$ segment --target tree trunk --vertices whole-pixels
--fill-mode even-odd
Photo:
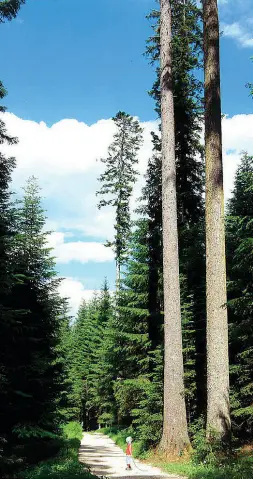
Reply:
[[[163,434],[159,448],[167,455],[175,455],[183,451],[189,444],[187,428],[185,399],[184,394],[183,367],[182,338],[180,300],[179,269],[178,244],[177,216],[176,181],[175,148],[174,107],[172,87],[171,48],[171,2],[167,0],[160,0],[161,10],[161,109],[162,135],[162,179],[163,221],[163,264],[164,286],[164,393],[164,409]]]
[[[119,259],[117,257],[116,262],[116,292],[118,293],[119,291],[121,275],[121,267]]]
[[[118,320],[119,316],[119,293],[120,289],[121,271],[121,265],[119,260],[117,257],[116,262],[116,283],[115,300],[116,298],[115,307],[116,305],[115,311],[116,317]]]
[[[219,42],[219,26],[217,0],[204,0],[203,4],[204,10],[204,42],[205,76],[205,145],[206,167],[206,277],[207,299],[207,434],[210,438],[213,432],[224,439],[230,435],[229,380],[228,335],[226,280],[225,245],[224,204],[222,154],[221,115],[220,81]]]

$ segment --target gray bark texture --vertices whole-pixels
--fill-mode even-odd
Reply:
[[[159,448],[167,455],[175,455],[189,447],[189,441],[187,429],[186,410],[184,392],[183,369],[182,337],[180,299],[179,268],[178,245],[177,214],[176,181],[175,146],[174,107],[172,86],[171,51],[171,2],[167,0],[160,0],[161,12],[161,28],[160,32],[161,44],[161,113],[162,135],[162,188],[163,210],[163,253],[164,297],[164,407],[163,434]]]
[[[219,39],[219,26],[217,0],[203,0],[204,16],[204,49],[205,71],[205,146],[206,168],[206,277],[207,299],[207,434],[210,438],[213,433],[224,439],[230,435],[231,424],[230,419],[229,394],[228,330],[227,309],[225,241],[224,208],[222,153],[220,78]]]

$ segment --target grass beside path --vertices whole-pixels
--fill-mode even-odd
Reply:
[[[253,478],[253,456],[241,455],[221,464],[209,465],[201,464],[196,466],[192,461],[184,462],[180,461],[175,463],[170,463],[164,460],[163,458],[153,451],[145,452],[143,445],[137,438],[135,438],[132,430],[125,429],[118,430],[115,428],[105,428],[100,430],[100,431],[112,438],[118,446],[124,449],[126,445],[125,438],[130,435],[134,438],[133,447],[133,453],[134,457],[146,460],[155,467],[158,467],[169,474],[174,474],[188,477],[188,479],[249,479]]]
[[[63,445],[58,455],[52,459],[42,462],[35,467],[28,469],[20,474],[20,479],[92,479],[96,477],[89,473],[89,471],[84,469],[84,465],[79,463],[78,457],[78,453],[82,436],[82,429],[79,423],[72,422],[63,427]]]
[[[187,477],[190,479],[248,479],[253,478],[253,457],[240,457],[224,464],[216,465],[196,465],[191,462],[183,463],[168,463],[153,454],[150,454],[149,459],[150,463],[159,467],[165,472],[172,474],[182,475]]]

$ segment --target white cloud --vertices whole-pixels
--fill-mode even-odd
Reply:
[[[113,235],[113,211],[107,208],[100,211],[96,207],[98,200],[95,193],[99,188],[98,177],[103,170],[104,166],[98,159],[106,156],[109,144],[111,143],[115,129],[113,120],[101,120],[90,126],[76,120],[63,120],[49,127],[43,122],[39,123],[22,119],[10,113],[6,113],[4,117],[8,131],[19,138],[18,145],[4,147],[5,152],[16,157],[17,161],[17,167],[13,175],[14,189],[19,188],[26,180],[28,176],[33,175],[38,176],[42,191],[42,195],[47,198],[47,206],[50,201],[49,215],[52,227],[58,230],[75,230],[87,235],[102,239],[111,239]],[[139,154],[139,170],[141,175],[134,189],[134,198],[139,196],[147,163],[152,148],[150,130],[157,130],[157,122],[147,122],[142,124],[144,131],[144,141]]]
[[[59,291],[60,295],[64,298],[69,298],[70,315],[75,316],[82,301],[84,300],[88,301],[91,300],[94,294],[94,290],[89,290],[85,288],[81,281],[77,279],[70,277],[66,277],[61,283],[59,287]]]
[[[53,232],[49,237],[48,243],[50,247],[54,248],[54,255],[58,263],[65,264],[74,261],[82,263],[95,262],[104,262],[113,261],[114,255],[111,248],[106,247],[101,243],[96,242],[80,241],[69,241],[65,242],[65,238],[67,238],[72,235],[60,232]]]
[[[252,21],[252,0],[219,0],[219,13],[221,25],[220,28],[224,36],[230,38],[234,39],[240,47],[245,48],[253,48]]]
[[[223,135],[223,152],[224,174],[224,180],[225,198],[227,199],[230,195],[232,188],[233,188],[234,176],[242,155],[242,151],[246,151],[253,156],[253,114],[246,115],[245,113],[240,115],[236,115],[230,118],[228,117],[224,118],[222,125]]]
[[[38,176],[42,189],[42,195],[47,197],[47,206],[49,210],[50,226],[57,230],[74,231],[84,235],[104,240],[113,236],[113,211],[108,207],[98,212],[95,192],[99,187],[97,178],[102,170],[103,165],[97,159],[107,154],[107,149],[112,139],[114,128],[112,120],[101,120],[90,126],[76,120],[63,120],[49,127],[44,122],[38,123],[21,119],[10,113],[6,113],[4,117],[9,132],[19,137],[19,144],[11,147],[5,147],[8,153],[17,156],[17,166],[14,176],[14,189],[18,188],[30,174]],[[253,154],[253,115],[238,115],[231,118],[224,118],[223,125],[224,172],[226,198],[228,196],[233,182],[233,177],[242,149]],[[66,242],[66,234],[64,239],[58,237],[57,250],[58,257],[65,262],[70,258],[84,262],[94,260],[97,254],[97,261],[108,260],[112,252],[99,243],[93,242]],[[150,131],[157,130],[157,122],[147,122],[142,124],[144,131],[144,142],[139,155],[140,159],[139,166],[140,176],[135,186],[132,202],[132,208],[136,207],[136,200],[140,195],[148,159],[152,153],[152,147]]]
[[[242,25],[237,22],[235,22],[231,24],[222,23],[221,25],[221,29],[225,37],[229,37],[234,39],[238,41],[241,46],[247,48],[252,48],[253,46],[253,37],[252,32],[248,29],[246,25]]]
[[[59,288],[59,292],[62,298],[68,298],[69,310],[71,316],[75,317],[82,302],[83,301],[89,302],[97,292],[98,294],[100,290],[95,290],[85,289],[85,287],[81,281],[77,278],[71,277],[67,277],[61,281]],[[114,292],[111,289],[110,293],[112,296]]]
[[[66,241],[66,235],[62,243],[58,242],[57,247],[57,254],[60,260],[66,262],[72,260],[85,262],[93,260],[102,261],[109,261],[111,252],[99,243],[94,242],[94,237],[100,240],[111,239],[113,235],[113,211],[109,207],[98,211],[97,206],[97,200],[95,193],[99,186],[97,179],[102,170],[103,165],[97,159],[107,154],[107,149],[112,139],[114,128],[112,120],[101,120],[90,126],[76,120],[63,120],[57,123],[50,128],[44,123],[38,123],[21,119],[10,113],[6,113],[4,118],[8,129],[10,133],[19,137],[19,144],[11,147],[5,147],[8,153],[17,156],[17,166],[14,176],[14,189],[18,188],[30,174],[38,176],[42,189],[42,195],[46,197],[50,228],[60,231],[75,232],[80,235],[93,237],[91,242],[87,243],[82,241],[78,243]],[[223,123],[224,168],[225,192],[227,197],[232,186],[234,172],[238,164],[241,151],[246,150],[253,154],[253,115],[238,115],[231,118],[226,118]],[[150,134],[150,130],[157,130],[157,122],[147,122],[142,124],[144,131],[144,141],[140,154],[139,170],[140,175],[135,187],[131,204],[133,209],[136,205],[136,200],[140,195],[148,159],[152,153],[152,146]]]
[[[63,176],[75,172],[83,173],[96,166],[96,160],[105,155],[115,130],[114,123],[112,120],[101,120],[90,126],[87,125],[74,119],[64,119],[56,123],[49,127],[43,122],[37,123],[33,121],[24,120],[11,113],[5,113],[5,120],[10,134],[18,134],[19,144],[12,147],[12,152],[17,158],[17,165],[19,169],[28,171],[36,165],[36,169],[44,178],[47,172]]]

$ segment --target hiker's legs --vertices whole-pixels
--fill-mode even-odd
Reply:
[[[132,463],[131,456],[126,456],[126,459],[127,469],[132,469],[131,464]]]

